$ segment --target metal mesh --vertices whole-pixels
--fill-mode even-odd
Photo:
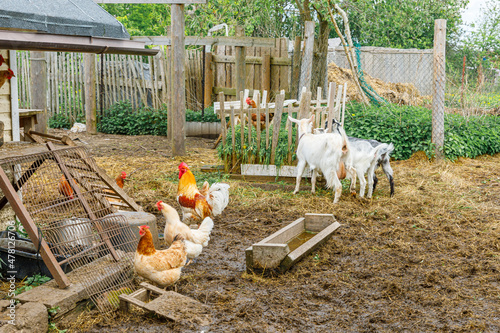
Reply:
[[[25,207],[61,266],[67,273],[70,269],[74,271],[69,277],[72,283],[83,283],[89,297],[103,313],[118,307],[118,294],[132,292],[135,288],[132,282],[132,259],[138,241],[123,215],[115,214],[104,194],[105,184],[99,176],[95,160],[89,156],[83,147],[75,147],[1,160],[0,165],[6,173],[14,182]],[[67,170],[71,179],[68,181],[62,170]]]

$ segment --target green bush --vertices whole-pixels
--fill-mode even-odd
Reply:
[[[52,116],[49,120],[49,124],[48,124],[50,128],[63,128],[68,129],[72,127],[72,123],[68,115],[62,114],[56,114]]]
[[[139,135],[167,135],[167,110],[165,105],[159,109],[154,109],[147,107],[142,108],[138,110],[134,109],[129,101],[125,101],[116,103],[107,110],[104,113],[100,118],[98,124],[98,131],[110,134]],[[213,108],[207,108],[202,118],[201,112],[186,110],[186,121],[192,121],[213,122],[220,121],[213,112]]]
[[[389,105],[380,107],[374,106],[367,107],[358,103],[351,103],[347,105],[345,117],[346,131],[349,136],[368,139],[375,139],[379,141],[394,144],[395,149],[391,156],[399,160],[408,159],[414,152],[423,151],[432,158],[434,147],[431,142],[432,124],[432,112],[428,109],[421,107]],[[473,158],[483,154],[494,154],[500,152],[500,117],[494,116],[474,116],[467,118],[452,114],[445,114],[445,134],[444,153],[447,158],[453,160],[461,156]],[[245,163],[250,152],[256,152],[256,130],[252,128],[253,143],[248,147],[248,128],[245,128],[245,142],[241,145],[241,129],[239,125],[235,127],[235,154]],[[286,114],[282,120],[276,154],[275,164],[279,166],[285,163],[288,152],[288,133],[285,129]],[[232,154],[231,140],[231,130],[227,132],[226,144],[218,146],[218,153],[221,158]],[[271,153],[270,149],[265,149],[265,130],[261,135],[261,144],[259,156],[265,164],[269,164]],[[296,136],[296,127],[294,124],[292,139],[294,148]],[[291,156],[295,160],[295,153]]]

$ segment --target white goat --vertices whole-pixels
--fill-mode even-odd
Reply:
[[[352,157],[352,164],[356,172],[360,182],[360,197],[364,197],[366,185],[365,174],[367,174],[368,182],[368,187],[367,198],[371,198],[376,185],[378,181],[375,174],[375,169],[381,164],[391,184],[391,197],[394,192],[394,185],[392,175],[392,170],[389,163],[389,156],[395,147],[391,144],[381,143],[375,140],[370,140],[348,137],[349,145]],[[335,130],[343,136],[345,135],[345,131],[339,122],[334,119],[332,129],[335,133]],[[346,178],[351,178],[351,191],[354,191],[356,184],[356,179],[352,177],[352,173],[346,170]],[[315,129],[315,133],[323,133],[324,129]]]
[[[312,125],[314,121],[314,114],[308,119],[297,120],[289,116],[288,119],[292,122],[298,124],[299,136],[299,141],[297,149],[297,159],[298,157],[296,184],[294,195],[298,192],[302,175],[307,163],[312,172],[312,176],[311,180],[312,186],[311,192],[315,194],[315,185],[318,172],[318,168],[323,174],[327,183],[327,188],[335,188],[334,204],[338,202],[342,191],[342,186],[337,175],[337,171],[342,158],[349,152],[346,149],[346,139],[337,133],[329,133],[317,135],[312,134]],[[350,166],[349,161],[346,165]]]

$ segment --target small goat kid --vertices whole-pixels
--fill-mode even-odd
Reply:
[[[342,191],[342,186],[337,175],[337,171],[341,161],[349,152],[347,146],[347,140],[337,133],[329,133],[317,135],[312,134],[312,125],[314,121],[314,114],[311,118],[298,120],[289,116],[288,119],[292,122],[298,124],[299,136],[299,141],[297,149],[297,156],[298,160],[297,169],[296,186],[293,193],[296,194],[299,190],[301,178],[307,163],[312,172],[312,176],[311,180],[312,186],[311,192],[315,194],[315,185],[318,172],[318,168],[323,174],[327,183],[327,188],[335,188],[334,204],[338,202]],[[355,179],[354,170],[349,169],[351,163],[346,163],[347,169],[354,174]]]
[[[389,181],[391,190],[390,195],[394,196],[394,190],[393,171],[390,165],[390,154],[394,149],[393,144],[382,143],[376,140],[363,139],[352,137],[348,137],[349,145],[351,149],[352,158],[352,162],[360,182],[360,197],[364,196],[366,185],[366,181],[364,176],[367,172],[368,182],[368,190],[367,197],[371,198],[377,184],[378,180],[374,172],[380,164]],[[333,119],[332,130],[344,135],[345,131],[339,122]],[[348,171],[347,178],[351,178],[351,190],[355,190],[356,179],[352,179]],[[326,129],[315,129],[315,133],[324,133]],[[328,125],[325,122],[325,128]]]

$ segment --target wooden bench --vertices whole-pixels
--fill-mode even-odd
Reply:
[[[45,111],[42,109],[19,109],[19,113],[20,127],[24,127],[24,133],[28,133],[30,130],[34,130],[35,128],[35,124],[37,124],[37,115],[42,113]],[[27,141],[32,142],[32,141],[28,136],[24,135],[23,140],[23,141]]]

